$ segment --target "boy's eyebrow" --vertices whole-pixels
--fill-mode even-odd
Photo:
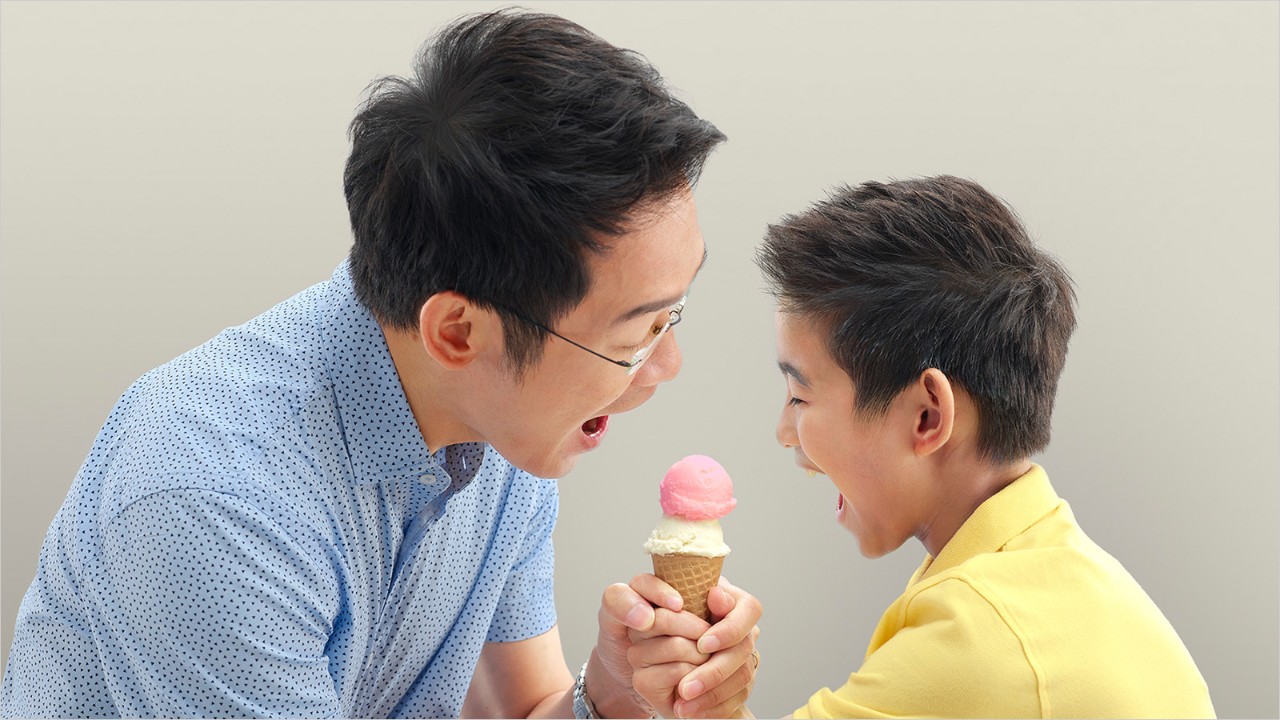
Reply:
[[[793,378],[802,386],[808,388],[809,383],[806,377],[796,368],[788,362],[779,361],[778,366],[782,373]]]
[[[675,298],[665,299],[645,304],[634,308],[624,313],[614,320],[612,324],[617,325],[627,322],[637,317],[650,314],[673,307],[680,298],[675,296]],[[695,273],[695,278],[705,264],[707,257],[707,252],[705,246],[702,259]]]

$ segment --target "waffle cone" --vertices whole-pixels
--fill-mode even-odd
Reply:
[[[684,609],[710,622],[712,618],[707,605],[707,595],[710,589],[718,583],[724,559],[724,556],[712,557],[674,554],[670,555],[653,554],[652,558],[654,574],[677,590],[683,598]]]

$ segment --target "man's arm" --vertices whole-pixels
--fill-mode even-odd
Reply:
[[[278,524],[245,499],[227,493],[190,488],[166,490],[148,495],[127,506],[103,531],[101,581],[93,588],[109,617],[102,623],[97,640],[109,661],[104,663],[120,715],[172,717],[287,715],[313,717],[339,716],[341,710],[325,653],[338,598],[336,580]]]
[[[572,717],[571,694],[573,679],[565,663],[558,628],[554,626],[550,631],[535,637],[515,642],[488,642],[482,649],[472,682],[462,708],[462,717],[470,718]]]
[[[472,683],[462,708],[462,716],[469,718],[573,718],[572,693],[575,678],[566,665],[557,626],[546,633],[523,641],[486,643],[482,650]],[[593,652],[588,664],[592,700],[602,717],[648,717],[647,711],[639,713],[631,693],[613,683]]]

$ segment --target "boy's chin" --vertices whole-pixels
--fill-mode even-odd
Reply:
[[[881,543],[873,543],[865,541],[860,535],[851,529],[848,530],[855,535],[859,549],[861,555],[868,559],[878,559],[888,554],[901,547],[903,541],[891,546]]]

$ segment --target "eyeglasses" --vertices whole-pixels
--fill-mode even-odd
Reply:
[[[678,301],[668,312],[666,321],[654,325],[649,329],[653,337],[627,361],[614,359],[593,350],[556,332],[550,328],[521,314],[509,309],[507,310],[520,319],[553,335],[595,356],[626,369],[628,376],[634,374],[645,361],[649,358],[660,343],[667,332],[674,326],[680,323],[684,306],[687,296]]]

